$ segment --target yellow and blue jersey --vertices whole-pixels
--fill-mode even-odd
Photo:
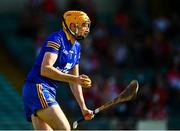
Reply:
[[[61,71],[65,73],[68,73],[75,65],[79,63],[80,55],[80,43],[77,41],[73,44],[68,40],[64,31],[62,29],[61,31],[55,32],[48,36],[44,43],[43,44],[40,53],[35,62],[35,63],[32,68],[28,75],[26,80],[29,81],[31,81],[37,83],[43,83],[53,87],[57,87],[57,84],[60,82],[41,76],[40,74],[40,70],[42,61],[44,56],[46,52],[50,52],[58,54],[58,57],[54,65],[54,67]]]
[[[36,111],[40,109],[43,109],[53,105],[58,104],[56,100],[56,89],[58,83],[60,82],[46,77],[41,76],[40,73],[41,64],[43,60],[43,58],[46,52],[56,53],[59,56],[53,66],[59,70],[65,73],[68,73],[75,65],[79,63],[80,55],[80,43],[77,41],[73,44],[68,40],[63,30],[57,32],[56,32],[55,32],[48,36],[44,43],[43,44],[40,52],[33,66],[28,75],[24,84],[23,85],[23,90],[22,94],[23,96],[24,108],[27,121],[31,121],[31,116],[32,114],[36,115]]]

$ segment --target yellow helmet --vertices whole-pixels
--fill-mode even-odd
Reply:
[[[75,38],[76,39],[80,40],[81,39],[85,38],[88,34],[89,32],[83,36],[79,35],[79,33],[82,29],[83,24],[88,24],[88,28],[90,29],[90,24],[91,22],[87,14],[82,11],[70,10],[72,11],[68,11],[64,13],[62,20],[63,28],[73,35]],[[71,23],[74,23],[76,26],[76,31],[72,31],[70,28]]]

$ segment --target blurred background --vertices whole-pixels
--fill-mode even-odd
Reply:
[[[53,32],[61,29],[61,16],[65,11],[75,9],[85,11],[89,16],[92,22],[90,34],[87,39],[81,41],[82,48],[82,52],[80,64],[80,72],[89,75],[93,81],[93,88],[84,91],[84,96],[89,108],[94,109],[118,95],[132,79],[138,79],[140,86],[139,91],[135,101],[117,105],[108,110],[101,113],[91,121],[86,121],[80,124],[78,129],[132,129],[136,130],[153,129],[163,130],[172,129],[180,129],[180,34],[180,0],[97,0],[1,0],[0,3],[0,99],[1,103],[0,108],[0,129],[22,129],[27,130],[32,128],[31,124],[26,122],[24,114],[21,94],[23,82],[35,59],[46,36]],[[57,90],[57,99],[71,124],[81,116],[80,110],[67,84],[63,83]]]

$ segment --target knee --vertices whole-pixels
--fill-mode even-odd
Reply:
[[[69,131],[71,130],[71,128],[69,124],[66,124],[64,128],[64,130]]]
[[[70,125],[68,125],[65,129],[66,131],[70,131],[71,129]]]
[[[70,125],[68,124],[70,123],[66,124],[61,125],[61,124],[58,125],[53,129],[57,130],[61,130],[70,131],[71,129]]]

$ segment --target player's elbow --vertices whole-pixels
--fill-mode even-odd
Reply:
[[[48,66],[42,66],[40,71],[40,75],[43,76],[47,77],[49,73],[49,69],[50,70]]]

